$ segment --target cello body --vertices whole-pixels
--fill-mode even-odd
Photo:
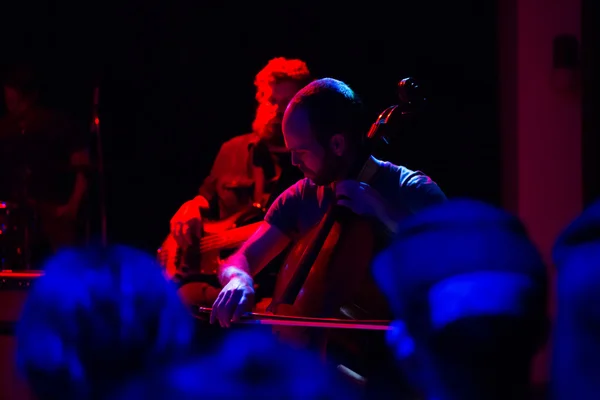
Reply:
[[[336,221],[317,258],[302,290],[293,305],[278,304],[273,311],[276,315],[290,315],[323,318],[368,319],[390,319],[385,300],[376,288],[370,272],[370,265],[377,247],[373,221],[354,215],[343,221]],[[361,332],[343,332],[318,330],[309,328],[276,327],[275,331],[281,340],[302,348],[315,348],[324,352],[328,338],[337,337],[338,339],[362,336]],[[302,250],[306,248],[306,244],[316,233],[316,227],[301,240],[297,242],[288,255],[276,282],[274,298],[279,294],[296,268]]]
[[[381,242],[378,232],[378,223],[370,218],[359,216],[347,209],[334,204],[320,223],[315,226],[294,244],[281,268],[276,281],[272,311],[277,315],[287,315],[322,318],[371,319],[389,319],[389,314],[384,297],[379,292],[371,275],[370,266],[374,256]],[[280,339],[300,347],[314,348],[323,351],[328,335],[328,331],[305,328],[276,327],[276,333]],[[301,289],[291,304],[285,302],[286,292],[298,271],[309,247],[318,241],[323,229],[327,229],[327,235],[321,238],[322,242],[316,253],[308,274],[303,282]],[[371,157],[363,171],[371,171],[362,175],[362,181],[367,181],[379,167]],[[326,219],[333,221],[330,227],[323,226]],[[344,332],[340,337],[348,337],[348,332]]]

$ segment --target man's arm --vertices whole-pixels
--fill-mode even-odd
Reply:
[[[299,181],[278,196],[269,209],[260,227],[235,254],[228,258],[223,265],[219,278],[221,283],[224,287],[229,280],[230,274],[236,275],[240,273],[251,277],[257,274],[290,243],[292,237],[297,227],[297,218],[301,212],[302,196],[304,185],[304,181]]]
[[[264,222],[250,239],[232,256],[225,261],[219,272],[219,280],[223,287],[213,306],[210,319],[211,324],[218,321],[221,326],[228,327],[233,322],[239,320],[244,313],[251,311],[254,304],[254,284],[252,276],[256,274],[270,261],[286,247],[290,239],[276,227]]]
[[[272,260],[284,250],[290,242],[290,238],[283,233],[276,227],[264,221],[258,229],[242,246],[238,251],[224,261],[219,272],[219,281],[223,287],[234,277],[242,278],[251,280],[255,276]]]
[[[182,204],[170,221],[170,228],[171,234],[179,246],[185,248],[193,244],[192,237],[200,237],[203,231],[202,220],[203,216],[205,217],[218,219],[216,200],[216,185],[218,174],[223,173],[225,159],[227,155],[226,143],[221,146],[213,163],[210,173],[204,180],[196,196]]]
[[[219,272],[219,279],[223,288],[213,306],[211,317],[211,324],[218,320],[221,326],[229,326],[231,322],[240,318],[243,313],[251,311],[254,299],[253,276],[257,274],[289,244],[293,233],[297,226],[297,219],[300,214],[302,188],[303,184],[301,180],[281,194],[270,207],[263,223],[250,239],[233,255],[224,262]]]

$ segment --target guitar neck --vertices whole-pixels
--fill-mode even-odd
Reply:
[[[258,228],[262,222],[258,222],[233,229],[220,233],[207,236],[200,241],[200,251],[202,252],[234,248],[238,246],[248,239]]]

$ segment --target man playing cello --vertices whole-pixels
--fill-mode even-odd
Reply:
[[[252,310],[254,298],[253,277],[270,261],[286,248],[291,241],[301,238],[322,220],[332,202],[345,207],[355,214],[375,220],[375,228],[389,237],[393,236],[399,221],[405,216],[416,212],[425,207],[445,201],[445,195],[431,179],[422,173],[371,158],[378,169],[369,180],[369,184],[350,178],[361,158],[364,134],[363,125],[364,112],[360,100],[345,83],[331,78],[325,78],[310,83],[295,95],[286,109],[283,120],[283,135],[293,163],[304,173],[305,179],[299,181],[280,195],[270,208],[261,227],[239,250],[222,264],[218,277],[223,287],[212,308],[211,323],[218,321],[221,326],[228,327],[245,313]],[[328,299],[327,311],[323,308],[311,315],[295,314],[302,316],[331,317],[341,305],[336,302],[361,285],[362,271],[354,271],[355,265],[344,265],[341,269],[329,273],[328,284],[319,293],[337,293],[337,299]],[[316,303],[325,301],[319,296],[304,301]]]
[[[251,133],[237,136],[225,142],[218,153],[209,175],[202,183],[197,197],[184,203],[170,221],[172,238],[180,249],[192,248],[193,237],[200,238],[211,221],[221,221],[225,220],[226,224],[212,223],[212,233],[219,233],[232,227],[226,221],[248,209],[252,203],[266,206],[287,187],[301,178],[301,172],[291,165],[290,156],[284,147],[281,126],[283,114],[290,99],[303,87],[313,79],[305,62],[301,60],[277,57],[272,59],[258,73],[255,78],[257,107]],[[192,269],[187,271],[178,267],[174,276],[180,285],[179,294],[186,303],[209,305],[213,303],[219,292],[216,278],[199,275],[199,265],[194,265]],[[178,252],[176,248],[165,252],[172,254]],[[263,202],[268,199],[267,205]]]
[[[361,128],[363,115],[362,104],[352,90],[343,82],[329,78],[312,82],[295,95],[286,110],[283,121],[283,132],[286,145],[292,156],[292,163],[304,173],[305,179],[301,180],[281,194],[270,208],[261,227],[242,247],[223,264],[219,276],[223,288],[213,307],[211,321],[227,326],[239,319],[241,315],[251,310],[253,303],[253,276],[293,240],[300,237],[323,218],[330,202],[338,198],[337,204],[347,207],[358,215],[374,217],[380,222],[381,228],[393,234],[400,219],[427,206],[445,201],[446,197],[436,183],[421,172],[414,172],[404,167],[376,160],[380,168],[371,185],[347,178],[355,161],[364,132]]]

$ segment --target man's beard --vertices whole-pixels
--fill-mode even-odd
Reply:
[[[257,109],[256,115],[253,124],[253,131],[259,135],[260,139],[273,146],[285,146],[282,130],[282,122],[283,116],[282,114],[278,114],[272,106],[261,104]]]
[[[285,142],[283,136],[281,118],[276,118],[269,121],[264,126],[262,132],[259,133],[260,137],[268,144],[274,146],[280,147],[281,146],[285,146]]]
[[[305,176],[313,181],[316,185],[321,186],[329,185],[340,178],[345,164],[343,158],[334,154],[331,150],[327,149],[324,158],[323,167],[318,171],[306,171]]]

